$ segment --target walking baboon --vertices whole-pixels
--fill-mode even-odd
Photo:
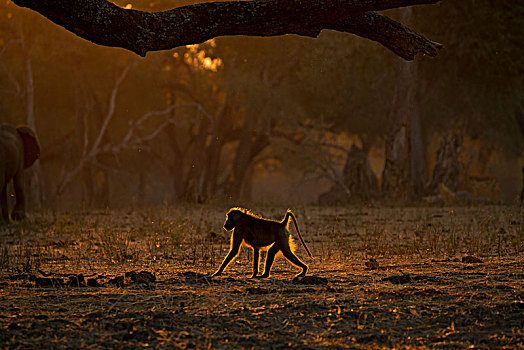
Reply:
[[[269,220],[254,215],[245,209],[237,208],[231,208],[226,215],[226,220],[223,227],[228,231],[232,230],[230,250],[219,268],[211,277],[221,274],[231,261],[238,255],[242,242],[252,247],[253,251],[253,273],[251,278],[268,278],[276,254],[281,251],[288,260],[295,265],[302,268],[302,272],[295,276],[295,278],[302,277],[306,275],[308,268],[293,252],[290,246],[290,233],[288,230],[288,222],[290,217],[293,221],[297,232],[301,242],[310,258],[313,258],[301,236],[297,222],[293,213],[288,209],[284,218],[282,221]],[[261,276],[258,276],[259,262],[259,256],[260,248],[269,247],[266,257],[264,272]]]

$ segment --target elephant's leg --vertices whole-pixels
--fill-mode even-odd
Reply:
[[[8,203],[7,202],[7,184],[3,181],[3,177],[1,176],[0,175],[1,180],[0,185],[1,185],[0,202],[1,213],[0,218],[0,225],[3,224],[9,223]]]
[[[16,203],[13,210],[11,217],[15,220],[20,220],[25,218],[25,199],[24,182],[24,178],[23,173],[21,170],[13,179],[13,184],[15,195]]]

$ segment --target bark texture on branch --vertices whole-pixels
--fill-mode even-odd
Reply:
[[[233,35],[270,36],[293,34],[315,37],[324,29],[332,29],[352,33],[379,42],[406,60],[411,60],[418,52],[435,56],[440,46],[387,17],[370,12],[400,7],[422,4],[434,4],[440,0],[264,0],[213,2],[190,5],[160,12],[147,12],[121,8],[106,0],[12,0],[17,6],[26,7],[38,12],[55,23],[83,38],[100,45],[125,48],[144,57],[148,51],[164,50],[190,44],[197,44],[218,36]]]
[[[388,17],[372,12],[367,12],[359,15],[351,16],[342,23],[338,23],[328,28],[340,31],[347,32],[375,41],[383,45],[396,54],[406,60],[413,60],[417,53],[421,53],[436,57],[438,49],[443,48],[443,45],[430,40]]]

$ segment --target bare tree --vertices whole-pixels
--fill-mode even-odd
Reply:
[[[112,89],[108,106],[99,129],[95,131],[96,133],[95,139],[90,142],[87,128],[83,128],[84,132],[82,136],[82,149],[81,154],[73,168],[63,172],[62,178],[56,192],[59,196],[73,180],[88,166],[95,165],[99,165],[97,158],[102,155],[111,155],[118,160],[118,156],[121,152],[139,147],[143,147],[149,142],[154,139],[169,125],[176,122],[169,117],[170,112],[176,108],[186,107],[189,104],[171,105],[162,110],[148,112],[144,114],[138,119],[129,121],[128,128],[125,134],[119,141],[111,143],[106,137],[110,123],[115,115],[116,101],[120,87],[134,64],[130,63],[123,70],[116,80]],[[162,116],[161,120],[156,122],[156,126],[144,132],[144,124],[154,118]],[[86,124],[86,112],[82,117],[82,123]]]
[[[106,0],[12,0],[19,6],[33,9],[57,24],[81,37],[100,45],[126,48],[144,57],[148,51],[164,50],[185,45],[200,43],[217,36],[232,35],[273,36],[287,34],[295,34],[316,38],[323,29],[331,29],[354,34],[378,42],[406,60],[412,60],[417,53],[421,53],[435,56],[440,45],[385,16],[372,12],[407,6],[436,3],[440,0],[264,0],[212,2],[195,4],[176,8],[171,10],[154,13],[121,8]]]

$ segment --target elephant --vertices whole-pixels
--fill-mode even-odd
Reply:
[[[16,201],[13,209],[12,216],[12,220],[22,220],[25,216],[25,203],[24,178],[23,174],[24,170],[32,165],[40,157],[40,146],[36,134],[27,126],[22,125],[17,127],[5,124],[0,125],[0,184],[1,188],[0,201],[0,207],[1,211],[0,220],[0,226],[10,222],[7,194],[7,187],[12,179]]]

